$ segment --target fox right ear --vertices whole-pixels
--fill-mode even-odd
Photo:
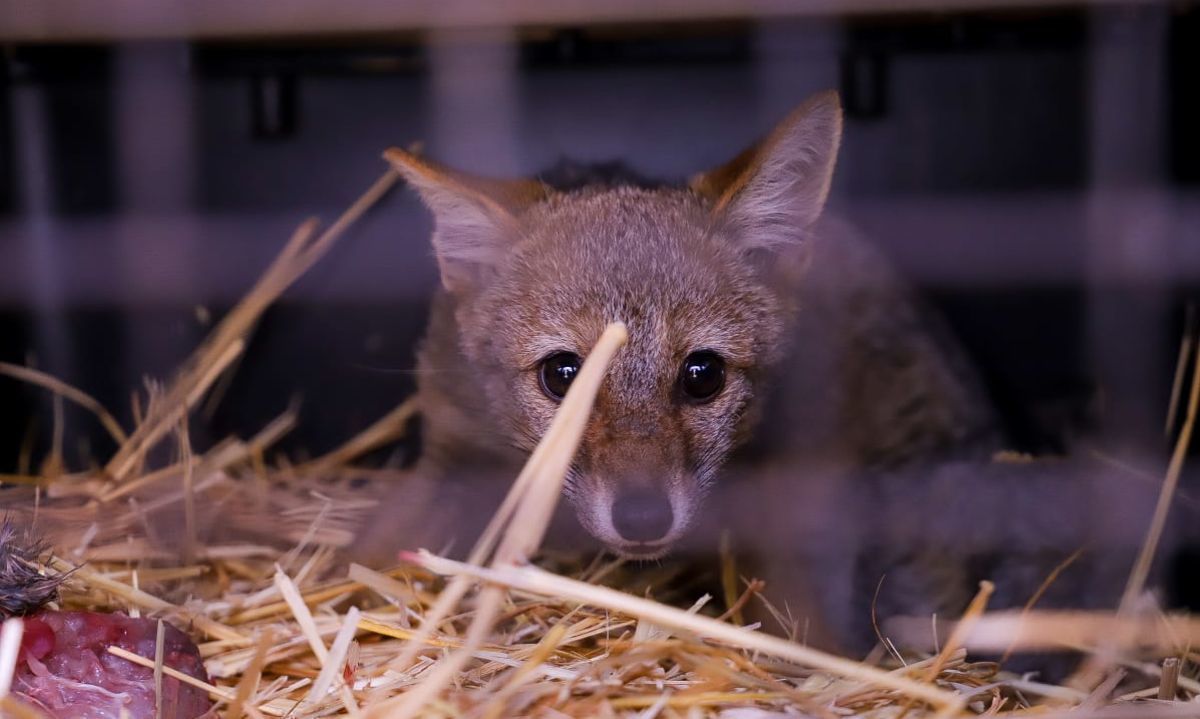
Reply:
[[[737,241],[749,250],[762,249],[773,250],[796,242],[805,237],[809,228],[820,216],[829,190],[842,132],[842,112],[837,92],[829,91],[814,96],[790,114],[761,141],[722,166],[692,178],[688,185],[711,203],[714,220],[732,231]]]
[[[503,180],[473,176],[440,166],[405,150],[391,147],[383,156],[420,195],[435,217],[435,228],[432,240],[444,287],[452,292],[469,291],[483,283],[516,239],[518,228],[517,216],[526,207],[547,197],[551,191],[547,186],[532,180]]]

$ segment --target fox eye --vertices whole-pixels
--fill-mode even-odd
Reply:
[[[543,392],[549,397],[557,401],[564,397],[571,383],[580,369],[581,360],[577,355],[567,352],[560,352],[549,356],[542,360],[540,367],[540,382]]]
[[[699,351],[688,355],[682,366],[679,381],[681,389],[687,398],[695,402],[705,402],[715,397],[725,386],[725,362],[719,355],[711,351]]]

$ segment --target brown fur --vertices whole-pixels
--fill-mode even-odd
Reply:
[[[538,363],[557,351],[585,355],[606,324],[619,319],[629,326],[629,343],[617,356],[601,390],[565,491],[587,532],[618,552],[640,557],[657,556],[677,544],[698,518],[703,499],[748,438],[801,484],[807,467],[821,467],[820,476],[840,478],[871,467],[899,467],[945,455],[989,452],[995,445],[991,415],[968,369],[935,320],[873,250],[837,221],[820,219],[840,143],[841,113],[836,96],[826,92],[795,111],[756,146],[680,188],[597,187],[562,193],[525,180],[508,183],[465,176],[398,149],[387,155],[435,214],[434,246],[443,282],[419,356],[419,401],[425,420],[425,451],[417,471],[420,484],[370,526],[364,544],[438,543],[450,537],[437,531],[451,524],[421,507],[445,508],[447,492],[481,503],[481,492],[460,489],[480,477],[510,478],[544,432],[558,405],[539,387]],[[611,520],[614,496],[637,487],[655,487],[669,495],[674,524],[661,540],[639,543],[623,540]],[[727,386],[708,404],[682,402],[677,382],[682,361],[698,349],[716,352],[727,362]]]

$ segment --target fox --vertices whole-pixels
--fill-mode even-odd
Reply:
[[[630,339],[609,370],[563,492],[586,531],[620,555],[644,559],[660,557],[694,525],[706,495],[733,452],[763,426],[756,442],[789,444],[789,451],[817,450],[863,463],[900,462],[908,456],[961,447],[991,431],[991,420],[979,390],[942,337],[918,327],[925,315],[880,257],[859,240],[820,225],[843,129],[839,97],[831,92],[816,96],[791,113],[761,141],[718,168],[698,174],[681,186],[643,187],[618,181],[563,191],[536,179],[498,180],[467,175],[397,148],[386,156],[434,214],[433,245],[441,280],[418,358],[418,405],[423,418],[422,455],[416,474],[441,476],[475,466],[507,473],[524,461],[544,432],[589,349],[608,322],[623,321]],[[800,362],[780,362],[789,353]]]
[[[609,367],[563,489],[579,532],[567,542],[594,541],[627,560],[656,560],[685,545],[691,532],[705,522],[707,499],[758,538],[764,556],[786,547],[808,547],[776,563],[792,608],[831,630],[813,644],[844,645],[838,622],[814,620],[857,598],[851,553],[870,544],[839,524],[884,521],[861,508],[914,483],[950,490],[961,477],[1004,446],[1003,431],[975,369],[942,321],[868,240],[826,209],[842,136],[843,114],[837,92],[827,91],[805,101],[757,142],[722,164],[677,183],[655,183],[613,172],[593,183],[579,177],[498,179],[449,168],[406,150],[390,149],[385,156],[433,214],[432,248],[441,277],[417,360],[417,406],[423,421],[421,454],[412,475],[364,529],[360,547],[440,546],[473,517],[485,516],[546,430],[593,343],[610,322],[624,322],[629,339]],[[924,611],[965,601],[958,576],[951,591],[946,551],[903,559],[931,570],[913,574],[913,593],[936,599],[904,606]],[[894,537],[879,531],[881,546],[895,548]],[[912,494],[932,503],[932,490]],[[893,509],[901,524],[915,520]]]

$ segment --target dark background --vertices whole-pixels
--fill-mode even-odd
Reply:
[[[730,157],[812,92],[835,86],[842,91],[848,119],[831,208],[864,228],[947,316],[980,366],[1018,449],[1045,454],[1090,443],[1160,474],[1169,444],[1163,425],[1187,299],[1200,287],[1199,4],[1179,3],[757,18],[677,19],[670,22],[543,24],[493,29],[422,29],[139,40],[4,37],[0,74],[0,360],[35,365],[92,393],[128,423],[131,392],[147,377],[165,378],[249,285],[300,221],[313,213],[329,221],[382,171],[381,150],[421,140],[435,158],[484,174],[536,174],[565,156],[584,161],[621,160],[645,175],[678,179]],[[294,458],[331,448],[391,408],[412,390],[412,354],[436,277],[428,246],[429,219],[410,192],[395,192],[271,311],[216,413],[195,425],[199,444],[254,431],[298,397],[303,399],[302,424],[281,447]],[[50,436],[51,402],[39,391],[0,378],[0,472],[16,470],[23,445],[43,456]],[[76,467],[103,459],[111,448],[88,416],[67,409],[67,460]]]

